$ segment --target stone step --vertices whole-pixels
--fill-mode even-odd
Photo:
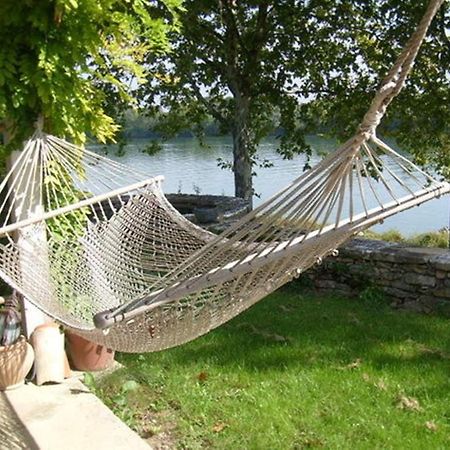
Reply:
[[[6,417],[16,429],[16,433],[9,429],[7,434],[1,433],[2,440],[0,448],[16,449],[69,450],[123,450],[127,449],[140,450],[151,450],[150,446],[120,420],[94,395],[83,384],[78,378],[72,378],[61,384],[47,385],[39,387],[33,384],[28,384],[17,389],[0,393],[0,417],[2,417],[2,427]]]

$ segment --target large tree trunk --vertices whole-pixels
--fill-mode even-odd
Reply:
[[[235,193],[236,197],[244,198],[249,201],[250,208],[253,206],[252,162],[251,157],[252,145],[248,127],[249,115],[249,103],[247,98],[240,97],[236,99],[236,108],[234,124],[232,132],[233,138],[233,167],[235,186]]]

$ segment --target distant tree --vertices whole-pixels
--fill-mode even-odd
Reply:
[[[311,153],[304,136],[324,122],[335,135],[347,136],[352,132],[368,105],[381,76],[385,74],[423,14],[427,0],[405,0],[374,1],[326,0],[186,0],[184,4],[186,11],[182,16],[182,33],[174,38],[174,50],[167,56],[159,57],[152,54],[148,59],[151,70],[159,76],[142,88],[142,99],[148,112],[168,111],[160,128],[168,135],[186,127],[202,132],[201,123],[209,114],[219,123],[223,132],[231,133],[233,140],[233,161],[230,165],[234,172],[236,196],[252,199],[252,167],[257,161],[257,143],[275,127],[281,127],[279,152],[288,158],[299,152]],[[442,10],[434,22],[407,87],[389,112],[388,122],[395,118],[395,127],[391,127],[399,141],[423,163],[428,162],[440,167],[449,166],[450,80],[447,69],[450,65],[450,47],[444,31],[450,27],[449,19]]]
[[[7,133],[13,138],[13,144],[19,143],[24,137],[30,134],[33,124],[40,115],[45,119],[45,128],[59,135],[71,137],[79,142],[83,141],[87,132],[102,141],[112,138],[118,128],[108,111],[114,103],[128,106],[134,101],[131,87],[145,80],[147,73],[143,65],[144,54],[160,55],[169,49],[167,33],[176,29],[173,14],[182,0],[161,0],[157,1],[133,0],[45,0],[33,1],[1,0],[0,5],[0,109],[1,132]],[[161,14],[165,9],[168,14]]]

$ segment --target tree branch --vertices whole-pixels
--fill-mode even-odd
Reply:
[[[239,43],[239,45],[245,50],[247,49],[243,40],[237,24],[235,14],[231,6],[235,6],[235,2],[232,0],[220,0],[220,3],[222,11],[225,11],[226,14],[221,16],[225,19],[225,22],[228,28],[233,34],[233,35]]]
[[[241,42],[241,38],[235,19],[233,11],[230,6],[229,1],[233,0],[219,0],[222,12],[222,20],[224,23],[226,28],[224,46],[225,44],[225,76],[228,81],[228,86],[235,98],[242,96],[240,79],[241,79],[238,69],[238,42]]]
[[[191,87],[196,97],[205,107],[210,114],[217,120],[222,123],[226,123],[227,121],[225,117],[215,108],[213,106],[201,93],[199,88],[196,84],[192,83],[191,82]]]
[[[211,36],[215,38],[221,42],[222,43],[226,42],[225,41],[224,37],[219,33],[206,24],[206,23],[199,21],[198,24],[200,28]]]
[[[248,82],[252,75],[258,71],[259,63],[262,49],[267,39],[268,29],[268,21],[269,7],[268,2],[264,2],[259,5],[256,20],[255,29],[251,40],[252,46],[245,52],[247,56],[244,71],[244,83]],[[247,90],[250,90],[249,86]]]

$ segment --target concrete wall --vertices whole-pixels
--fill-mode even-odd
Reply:
[[[373,297],[383,295],[389,299],[394,306],[416,310],[422,312],[430,312],[438,310],[450,314],[450,251],[446,249],[407,247],[403,245],[374,240],[356,239],[340,249],[338,257],[328,257],[322,264],[305,273],[302,277],[312,284],[318,291],[341,293],[345,295]]]

